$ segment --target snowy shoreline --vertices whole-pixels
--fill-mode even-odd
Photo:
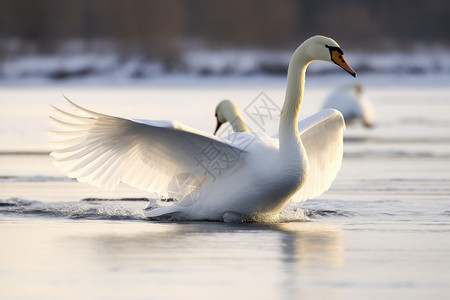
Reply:
[[[0,84],[47,83],[63,83],[67,82],[94,83],[121,82],[158,81],[170,78],[192,78],[201,79],[213,77],[224,78],[246,78],[259,77],[284,78],[291,53],[287,52],[273,52],[258,50],[233,50],[205,51],[187,51],[177,64],[169,68],[161,62],[148,60],[138,57],[130,57],[125,59],[114,53],[92,53],[49,55],[25,55],[0,61]],[[347,59],[360,75],[370,76],[374,75],[399,76],[419,76],[430,75],[438,77],[450,77],[450,57],[445,48],[435,49],[418,49],[408,52],[388,52],[384,53],[346,52]],[[307,74],[312,78],[333,75],[340,71],[334,67],[319,62],[311,65]]]

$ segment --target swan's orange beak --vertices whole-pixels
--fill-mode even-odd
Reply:
[[[216,126],[214,133],[214,136],[216,134],[222,124],[222,123],[219,122],[218,118],[216,118],[217,123]]]
[[[345,60],[344,57],[343,52],[339,47],[335,47],[329,46],[327,48],[329,49],[331,57],[331,60],[336,64],[343,68],[343,69],[349,73],[354,77],[356,77],[356,73],[348,64]]]

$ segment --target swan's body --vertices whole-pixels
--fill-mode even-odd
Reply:
[[[333,108],[339,110],[343,115],[346,123],[350,124],[361,120],[365,127],[372,127],[374,123],[373,112],[373,106],[371,102],[364,94],[362,85],[358,84],[341,87],[331,93],[326,99],[322,108]]]
[[[55,163],[71,177],[102,187],[114,188],[121,181],[136,187],[167,196],[175,178],[184,178],[184,183],[178,186],[182,192],[179,201],[169,206],[146,210],[148,218],[174,218],[194,220],[251,220],[275,216],[293,198],[304,199],[323,191],[330,185],[329,174],[318,179],[310,167],[328,164],[327,156],[323,161],[314,162],[314,155],[309,158],[298,129],[297,120],[303,94],[305,71],[309,63],[315,59],[335,62],[353,75],[355,74],[342,57],[342,52],[336,42],[326,37],[316,36],[305,41],[295,52],[289,65],[286,96],[280,118],[279,139],[245,132],[231,134],[229,141],[197,131],[177,123],[148,121],[134,121],[98,114],[71,103],[83,113],[76,115],[57,110],[62,118],[72,122],[66,122],[54,119],[61,132],[53,132],[58,141],[52,143]],[[342,148],[333,149],[335,144],[334,137],[329,144],[326,135],[317,139],[313,138],[319,129],[336,123],[342,135],[343,122],[340,114],[329,114],[313,116],[301,134],[302,138],[315,142],[318,148],[331,148],[323,153],[333,157],[333,150],[342,156]],[[333,166],[328,173],[333,173],[338,166]]]

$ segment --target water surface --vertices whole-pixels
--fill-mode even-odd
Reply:
[[[151,222],[145,219],[143,209],[152,195],[123,185],[114,191],[104,191],[68,178],[53,167],[47,153],[48,103],[61,105],[60,92],[64,93],[81,104],[102,112],[136,118],[174,119],[205,131],[214,130],[214,106],[224,98],[234,99],[242,108],[262,90],[261,86],[192,86],[176,88],[158,87],[86,87],[70,86],[21,88],[13,87],[3,88],[0,97],[0,239],[2,243],[0,259],[0,295],[2,299],[240,299],[446,299],[450,297],[450,129],[450,88],[444,85],[418,84],[380,84],[375,82],[367,88],[376,109],[376,127],[368,130],[360,126],[348,127],[345,136],[345,152],[342,168],[330,190],[318,198],[286,207],[280,222],[266,224],[250,223],[238,224],[214,222]],[[333,87],[313,80],[308,86],[302,117],[319,110],[322,100]],[[275,101],[282,102],[284,84],[276,81],[266,85],[264,91]],[[183,109],[188,102],[190,110]]]

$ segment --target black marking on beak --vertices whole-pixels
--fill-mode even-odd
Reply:
[[[336,65],[337,63],[333,57],[333,51],[337,51],[339,54],[339,59],[344,63],[346,63],[344,59],[343,58],[344,53],[343,52],[340,48],[335,46],[331,46],[325,45],[325,47],[329,49],[331,59]]]
[[[338,47],[334,46],[330,46],[326,45],[324,46],[329,49],[330,53],[333,51],[338,51],[339,54],[344,55],[343,51]]]

